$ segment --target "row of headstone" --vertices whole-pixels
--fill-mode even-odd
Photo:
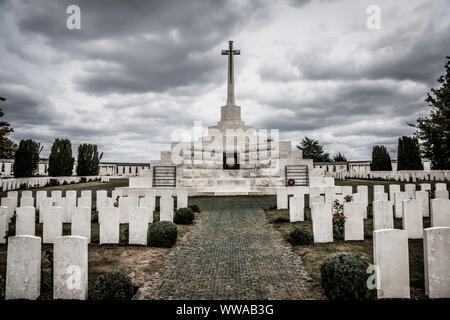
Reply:
[[[389,229],[382,229],[373,232],[373,248],[374,264],[376,272],[376,286],[378,298],[410,298],[409,260],[408,249],[408,243],[409,233],[407,230]],[[450,298],[450,227],[431,227],[423,230],[424,255],[425,293],[431,298]]]
[[[401,181],[409,182],[410,181],[414,182],[419,181],[439,181],[441,182],[450,181],[450,170],[434,170],[426,171],[422,170],[412,171],[382,171],[360,172],[356,172],[344,170],[339,170],[341,171],[327,173],[340,180],[344,180],[347,178],[356,178],[380,180]]]
[[[85,237],[75,236],[59,236],[54,239],[53,266],[53,299],[74,299],[83,300],[87,299],[88,293],[88,241]],[[24,299],[35,300],[40,296],[41,278],[41,238],[30,235],[19,235],[8,238],[7,259],[6,284],[5,299]]]
[[[66,177],[40,177],[18,178],[8,178],[0,180],[1,190],[5,192],[5,191],[18,190],[24,186],[27,188],[35,188],[47,186],[50,182],[50,180],[57,180],[60,185],[67,184],[80,183],[83,178],[88,180],[92,180],[103,179],[103,177],[99,176],[90,176],[86,177],[76,176],[70,176]]]

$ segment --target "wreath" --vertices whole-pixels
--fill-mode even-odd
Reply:
[[[287,183],[288,183],[289,186],[294,186],[295,184],[295,180],[293,179],[289,179]]]

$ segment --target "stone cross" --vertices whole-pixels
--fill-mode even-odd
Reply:
[[[229,41],[229,49],[227,50],[222,50],[222,55],[228,55],[228,76],[227,97],[227,105],[235,105],[234,88],[234,64],[233,55],[240,55],[240,50],[233,50],[233,41]]]

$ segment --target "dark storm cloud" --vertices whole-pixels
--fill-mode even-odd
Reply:
[[[70,1],[49,1],[43,2],[28,1],[16,3],[11,6],[18,20],[17,24],[22,31],[43,35],[50,46],[58,50],[69,52],[79,59],[92,61],[83,73],[73,78],[74,83],[82,90],[91,94],[159,92],[178,87],[214,81],[219,64],[215,56],[220,53],[210,51],[216,46],[221,43],[240,26],[258,12],[256,2],[237,7],[231,5],[226,1],[118,1]],[[70,4],[78,4],[81,9],[81,30],[68,30],[65,25],[66,18],[65,9]],[[24,8],[34,8],[32,15]]]

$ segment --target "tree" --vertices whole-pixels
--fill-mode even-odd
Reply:
[[[49,158],[49,163],[48,172],[49,176],[71,176],[75,159],[72,156],[72,151],[71,144],[70,140],[66,139],[61,139],[57,138],[54,142],[52,146],[51,151]]]
[[[417,139],[410,137],[404,136],[398,139],[398,149],[397,158],[398,162],[397,166],[397,170],[423,170],[423,165],[421,161],[419,145]]]
[[[347,160],[347,159],[344,154],[338,153],[334,155],[333,160],[336,162],[346,162]]]
[[[14,132],[13,128],[11,128],[9,123],[5,121],[0,121],[0,158],[3,159],[13,159],[15,153],[17,149],[17,144],[12,141],[8,137],[10,133]],[[0,118],[4,116],[4,114],[0,108]],[[5,101],[6,99],[2,97],[0,97],[0,101]]]
[[[417,120],[418,124],[413,126],[417,128],[415,135],[421,143],[421,147],[422,155],[432,161],[433,169],[445,170],[450,169],[450,56],[446,56],[445,73],[437,80],[441,87],[437,89],[431,89],[431,93],[427,93],[427,97],[425,100],[431,108],[430,117],[422,117]]]
[[[319,142],[320,141],[304,137],[301,142],[297,147],[297,148],[302,150],[303,152],[303,158],[306,159],[313,159],[313,161],[318,162],[327,162],[331,161],[329,153],[324,153],[322,144],[321,146]]]
[[[34,175],[37,169],[39,161],[39,155],[42,150],[40,144],[32,140],[28,139],[29,140],[21,140],[18,147],[17,151],[15,153],[13,169],[14,169],[14,176],[17,178],[26,177],[30,177]]]
[[[371,171],[391,171],[392,169],[391,159],[389,154],[385,146],[381,145],[375,145],[377,146],[373,146],[372,156],[372,160],[370,166]]]
[[[99,164],[102,157],[103,153],[99,156],[97,148],[97,145],[89,144],[81,144],[78,149],[77,173],[78,176],[98,175],[99,171]]]

